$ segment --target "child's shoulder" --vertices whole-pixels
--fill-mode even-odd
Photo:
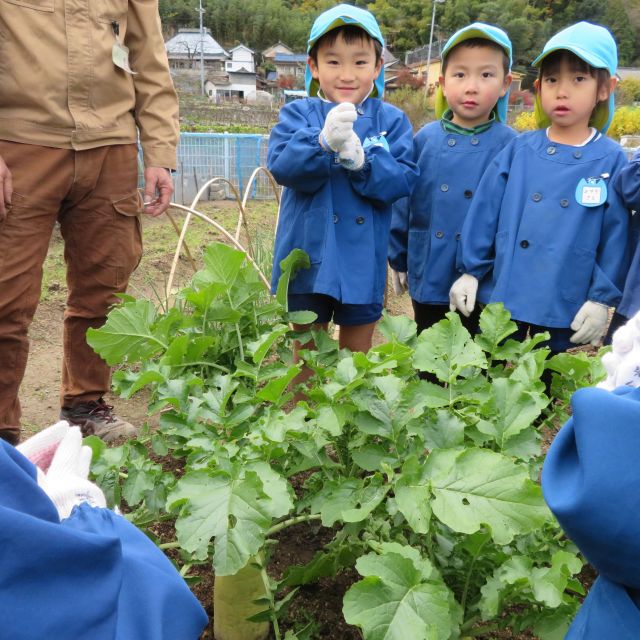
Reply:
[[[297,99],[283,105],[279,112],[281,116],[291,114],[291,115],[295,114],[302,115],[316,111],[321,107],[321,102],[319,98],[313,97],[306,97]]]
[[[384,101],[378,98],[368,98],[364,103],[365,112],[369,112],[370,114],[381,113],[385,118],[402,119],[408,119],[404,111],[392,104]]]

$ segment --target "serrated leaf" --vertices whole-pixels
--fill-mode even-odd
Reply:
[[[87,342],[110,366],[126,361],[132,362],[147,359],[166,349],[167,346],[159,332],[153,330],[153,325],[156,319],[156,309],[149,300],[139,300],[132,303],[127,303],[112,310],[107,317],[107,322],[99,329],[89,328],[87,332]]]
[[[234,283],[240,272],[241,268],[246,256],[243,252],[222,243],[215,242],[207,246],[204,253],[203,258],[205,265],[205,269],[197,273],[194,277],[193,281],[197,284],[205,282],[223,284],[228,288]]]
[[[408,428],[408,433],[419,435],[427,449],[447,449],[461,446],[464,442],[465,423],[456,415],[444,410],[437,410],[435,420],[424,419],[420,425],[414,425]]]
[[[354,462],[362,469],[372,472],[381,470],[381,465],[384,464],[393,467],[398,466],[398,459],[388,452],[388,447],[384,447],[376,444],[366,444],[360,448],[351,451],[351,456]]]
[[[541,526],[551,515],[543,500],[540,487],[528,478],[527,472],[503,455],[487,450],[470,448],[462,451],[450,450],[433,450],[427,460],[425,472],[430,481],[434,499],[431,505],[434,515],[442,522],[455,531],[462,533],[473,533],[486,523],[491,529],[492,537],[498,544],[507,544],[516,535],[529,532]]]
[[[387,341],[395,340],[397,342],[404,345],[411,344],[416,338],[417,327],[416,322],[405,315],[392,315],[384,311],[382,318],[377,324],[377,328]]]
[[[451,383],[466,370],[472,368],[479,368],[483,369],[487,367],[487,360],[482,349],[473,342],[469,333],[463,326],[457,314],[449,312],[446,319],[439,322],[421,333],[418,339],[413,359],[413,365],[420,371],[425,371],[435,374],[442,382]]]
[[[527,390],[523,384],[510,378],[498,378],[492,382],[492,393],[488,403],[482,407],[482,414],[492,416],[488,419],[479,420],[476,426],[480,432],[491,436],[502,450],[505,446],[508,440],[532,425],[533,421],[538,417],[549,401],[543,394]]]
[[[295,311],[286,313],[286,320],[289,322],[294,324],[305,325],[313,324],[317,320],[318,316],[316,312],[310,311]]]
[[[505,340],[510,335],[514,333],[517,329],[516,323],[512,321],[510,312],[504,307],[503,303],[492,303],[485,306],[481,313],[479,321],[480,332],[475,337],[476,344],[489,353],[492,357],[498,348]]]
[[[264,492],[262,483],[255,473],[239,474],[236,470],[235,475],[222,471],[199,470],[188,473],[179,480],[169,497],[167,506],[169,510],[181,504],[185,505],[176,519],[176,530],[178,541],[183,548],[203,561],[208,555],[209,541],[214,537],[214,552],[213,565],[217,576],[233,575],[247,564],[248,560],[262,548],[266,533],[273,519],[287,514],[288,494],[276,502]]]
[[[369,554],[358,559],[356,566],[359,573],[366,577],[350,588],[344,596],[343,613],[346,621],[362,629],[365,640],[447,640],[451,634],[451,625],[448,588],[439,581],[426,581],[411,560],[396,553],[388,553],[383,555]]]

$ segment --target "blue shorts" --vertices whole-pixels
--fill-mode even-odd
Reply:
[[[315,294],[288,294],[288,305],[289,311],[313,311],[318,315],[316,323],[326,323],[332,320],[336,325],[352,326],[363,325],[373,323],[379,320],[382,314],[382,304],[345,304],[327,295]]]

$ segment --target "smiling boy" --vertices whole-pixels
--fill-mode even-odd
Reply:
[[[394,205],[389,256],[395,288],[398,293],[408,286],[419,332],[442,319],[449,310],[449,288],[459,275],[456,269],[456,256],[461,228],[484,170],[496,154],[516,135],[505,123],[510,82],[511,44],[507,34],[497,27],[476,22],[455,33],[446,44],[442,53],[442,71],[436,96],[436,115],[441,119],[425,125],[416,136],[414,143],[414,158],[420,170],[420,178],[410,198],[404,198]],[[477,327],[479,311],[472,316],[461,318],[468,330],[474,332]]]
[[[278,123],[271,132],[267,166],[284,188],[274,254],[273,282],[274,290],[280,274],[280,263],[295,247],[304,250],[310,257],[310,268],[301,270],[289,285],[289,311],[310,310],[316,313],[315,328],[326,330],[331,319],[340,326],[340,346],[356,351],[368,351],[375,325],[381,315],[386,276],[386,260],[392,202],[409,194],[418,173],[412,159],[412,129],[407,117],[398,109],[381,100],[384,88],[382,53],[384,41],[374,17],[367,11],[344,3],[325,12],[314,22],[308,42],[308,61],[305,80],[309,98],[292,102],[282,108]],[[306,330],[308,325],[293,324],[296,330]]]

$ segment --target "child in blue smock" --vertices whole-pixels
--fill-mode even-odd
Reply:
[[[609,307],[619,304],[627,262],[629,211],[611,184],[628,161],[619,145],[603,135],[614,113],[613,90],[617,61],[616,45],[608,29],[582,21],[560,32],[548,41],[541,55],[532,63],[540,69],[536,86],[536,116],[539,128],[515,138],[493,161],[483,177],[462,230],[459,270],[463,275],[453,284],[450,294],[451,307],[467,315],[474,309],[476,296],[481,303],[503,302],[518,325],[518,338],[522,339],[529,332],[549,331],[551,352],[560,352],[575,344],[598,343],[606,330]]]
[[[403,198],[393,206],[389,260],[395,292],[400,293],[408,287],[419,332],[444,318],[449,309],[449,289],[459,275],[456,269],[456,257],[462,226],[485,168],[497,154],[516,134],[506,124],[512,55],[511,41],[503,30],[491,25],[474,23],[456,32],[447,42],[442,52],[442,71],[436,96],[436,116],[440,119],[424,126],[414,139],[414,159],[420,170],[420,177],[410,198]],[[472,334],[477,330],[479,312],[478,308],[468,317],[462,316],[463,323]]]
[[[280,263],[295,247],[304,250],[310,257],[310,268],[300,270],[289,286],[288,310],[311,310],[317,314],[316,328],[326,329],[331,319],[340,326],[340,346],[366,352],[370,347],[375,324],[381,315],[386,278],[386,264],[392,203],[397,199],[408,195],[418,173],[412,159],[412,128],[406,116],[397,108],[381,100],[384,87],[382,53],[384,42],[378,24],[370,12],[343,3],[321,14],[314,23],[308,42],[308,60],[305,79],[308,97],[285,105],[270,136],[267,166],[284,190],[276,236],[273,275],[274,290],[280,274]],[[305,330],[307,326],[293,325],[296,330]]]
[[[619,174],[614,185],[628,208],[637,212],[633,215],[631,225],[632,229],[629,238],[629,247],[632,257],[630,267],[625,281],[622,299],[613,316],[607,335],[606,343],[610,342],[612,336],[616,329],[625,323],[640,310],[640,151],[636,151],[631,161]]]
[[[596,388],[577,390],[572,399],[572,416],[556,436],[547,454],[542,473],[542,487],[545,499],[569,538],[578,546],[598,575],[566,636],[566,640],[637,640],[640,636],[640,511],[638,503],[640,480],[638,461],[640,454],[640,377],[638,373],[640,366],[640,316],[636,315],[627,325],[618,329],[613,337],[613,350],[602,358],[609,377]]]
[[[61,422],[41,432],[16,448],[0,440],[0,587],[0,638],[15,640],[51,639],[58,640],[198,640],[207,622],[205,612],[172,563],[148,537],[120,515],[107,508],[103,492],[87,479],[92,451],[82,444],[80,429]]]

